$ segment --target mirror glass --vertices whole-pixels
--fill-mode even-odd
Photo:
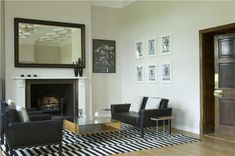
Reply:
[[[85,26],[80,24],[63,23],[59,22],[43,21],[37,20],[21,19],[17,18],[15,21],[15,52],[16,56],[15,61],[15,65],[18,67],[23,67],[27,66],[34,67],[73,67],[73,62],[76,62],[80,57],[84,68],[85,66],[84,50],[85,42],[85,36],[84,38],[85,30]]]

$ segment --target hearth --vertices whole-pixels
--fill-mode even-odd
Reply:
[[[38,79],[34,79],[32,80],[27,80],[26,83],[26,108],[35,108],[44,112],[44,113],[48,113],[54,116],[69,116],[73,117],[76,113],[77,116],[78,104],[77,106],[78,101],[77,86],[77,81],[73,80],[52,80]]]

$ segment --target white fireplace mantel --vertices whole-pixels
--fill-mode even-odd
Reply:
[[[87,112],[86,111],[85,98],[86,100],[85,91],[85,83],[86,77],[14,77],[11,79],[15,80],[16,84],[16,98],[15,100],[17,104],[22,106],[25,107],[26,101],[26,81],[29,80],[44,80],[42,79],[49,80],[78,80],[78,108],[82,110],[83,113]]]

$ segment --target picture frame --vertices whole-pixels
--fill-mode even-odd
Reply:
[[[149,39],[147,45],[148,43],[148,55],[149,57],[153,57],[157,55],[157,48],[158,50],[157,43],[157,38],[158,37]]]
[[[161,37],[161,47],[160,45],[161,49],[161,54],[163,55],[167,55],[172,54],[172,35],[171,34],[167,34],[162,36]]]
[[[144,66],[142,65],[137,65],[136,70],[136,79],[138,83],[143,83],[144,81]]]
[[[116,42],[113,40],[107,40],[97,39],[93,39],[93,73],[115,73],[116,71]]]
[[[155,64],[151,64],[147,65],[147,82],[157,82],[157,65]]]
[[[171,83],[172,81],[172,76],[173,78],[172,73],[173,73],[172,70],[172,63],[170,62],[164,62],[166,63],[162,63],[161,66],[161,81],[164,83]]]
[[[136,42],[135,48],[136,52],[136,58],[138,59],[143,58],[143,42],[141,41],[137,42]]]

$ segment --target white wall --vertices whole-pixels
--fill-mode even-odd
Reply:
[[[102,109],[109,108],[110,108],[110,104],[120,102],[121,96],[121,68],[120,55],[121,57],[120,44],[119,33],[120,31],[119,26],[120,28],[120,23],[119,16],[120,10],[116,9],[112,9],[103,7],[92,7],[91,14],[92,35],[92,39],[100,39],[115,40],[116,42],[116,73],[93,73],[92,81],[93,93],[93,112],[97,111],[102,112]]]
[[[0,100],[2,100],[2,55],[3,51],[2,46],[2,24],[3,26],[2,17],[2,12],[3,14],[2,9],[2,1],[0,1],[0,22],[1,20],[0,29],[0,62],[1,60],[0,65]]]
[[[121,32],[120,44],[122,72],[122,88],[121,90],[123,102],[128,101],[134,96],[143,95],[170,98],[170,105],[173,109],[173,114],[176,115],[176,121],[174,124],[176,128],[198,133],[199,133],[200,110],[199,63],[199,30],[216,26],[217,26],[235,22],[235,2],[137,2],[121,10]],[[147,83],[137,84],[135,71],[136,65],[140,63],[145,65],[151,62],[157,63],[159,68],[161,63],[167,61],[171,61],[173,65],[173,83],[169,84],[163,84],[159,81],[155,84],[151,84]],[[160,42],[160,35],[171,33],[173,38],[173,51],[172,55],[166,56],[159,56],[159,52],[156,58],[147,58],[146,56],[141,60],[137,60],[135,56],[135,43],[138,41],[144,41],[144,44],[147,45],[147,40],[154,36],[157,36]],[[159,71],[158,69],[158,76],[160,76]],[[146,52],[146,47],[144,51]]]
[[[79,23],[86,25],[86,68],[83,75],[87,77],[86,84],[87,85],[86,92],[87,90],[86,104],[88,107],[88,111],[90,106],[91,100],[89,96],[91,91],[90,80],[91,71],[90,70],[91,55],[90,51],[90,26],[91,28],[90,21],[90,1],[68,1],[70,2],[62,1],[38,1],[34,2],[30,1],[7,1],[6,4],[5,17],[6,21],[5,25],[6,29],[5,46],[6,44],[6,58],[5,56],[6,64],[6,98],[15,99],[15,90],[16,85],[12,79],[12,77],[20,76],[20,74],[36,74],[39,76],[74,76],[74,72],[72,68],[71,69],[59,68],[15,68],[14,65],[14,17],[44,20],[64,22]]]
[[[6,97],[14,99],[15,95],[15,85],[11,78],[24,74],[36,74],[39,76],[73,76],[73,69],[51,68],[14,68],[14,35],[13,18],[17,17],[66,22],[81,23],[86,25],[86,65],[85,76],[88,77],[86,91],[88,96],[86,100],[88,108],[92,102],[94,108],[93,111],[99,111],[105,108],[109,108],[109,104],[129,101],[135,96],[143,95],[170,98],[170,107],[173,107],[173,112],[176,116],[175,127],[181,129],[199,133],[200,108],[199,79],[199,30],[234,22],[235,2],[137,2],[121,10],[98,7],[90,7],[90,2],[80,2],[82,1],[66,2],[59,1],[57,2],[31,2],[27,1],[13,2],[6,2],[6,3],[6,21],[5,25],[7,34],[5,38],[6,44]],[[104,74],[92,73],[92,56],[91,39],[107,39],[116,41],[116,73]],[[149,62],[155,62],[159,65],[165,61],[172,61],[173,67],[173,83],[169,84],[163,84],[159,81],[155,84],[144,83],[142,84],[136,84],[135,70],[137,63],[147,64]],[[173,39],[173,51],[172,55],[164,56],[159,55],[155,58],[146,58],[137,61],[135,58],[135,45],[136,41],[144,40],[146,45],[147,39],[157,36],[160,40],[160,36],[171,32]],[[93,90],[91,89],[92,84]]]
[[[5,84],[4,81],[5,74],[4,71],[5,73],[4,66],[4,59],[5,61],[4,56],[4,1],[0,1],[0,100],[4,100],[4,94],[5,96],[4,90],[5,92],[4,85]]]

